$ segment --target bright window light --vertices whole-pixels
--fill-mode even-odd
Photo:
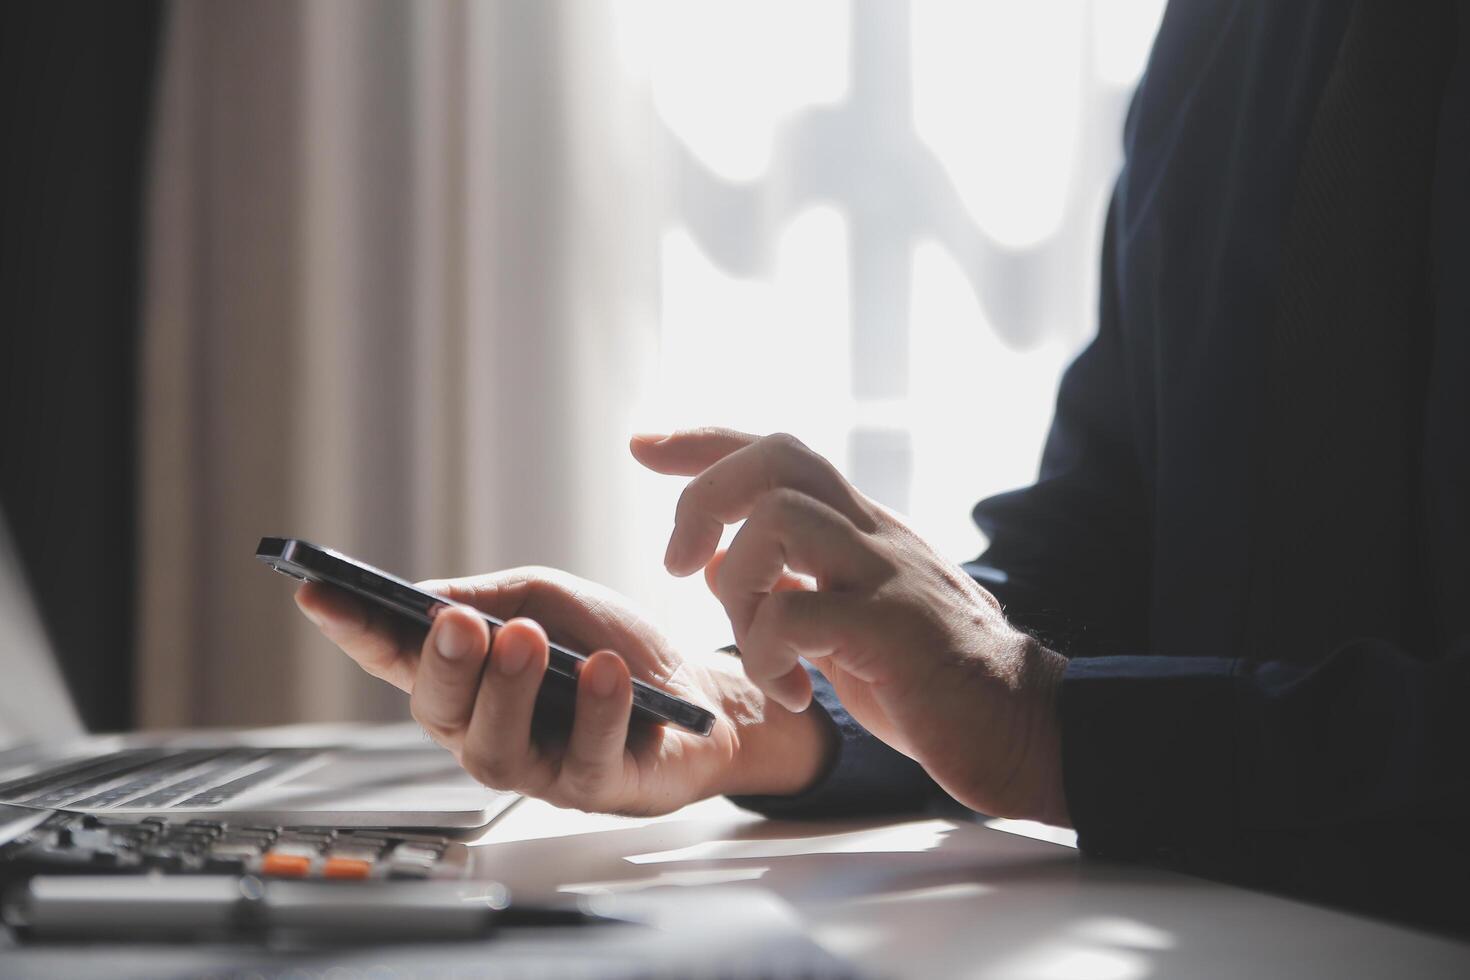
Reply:
[[[975,557],[983,547],[983,538],[969,515],[973,505],[984,496],[1029,484],[1035,477],[1040,448],[1051,419],[1058,379],[1076,349],[1073,343],[1051,338],[1027,350],[1011,349],[985,319],[971,285],[952,257],[934,242],[922,242],[914,253],[910,323],[911,416],[914,467],[911,485],[910,521],[920,534],[946,554],[958,558]]]
[[[815,207],[800,214],[778,236],[770,276],[750,279],[730,275],[713,262],[685,229],[677,228],[665,234],[662,250],[662,344],[657,399],[644,410],[652,428],[719,423],[755,432],[798,431],[810,445],[841,456],[851,410],[847,227],[844,217],[832,207]]]
[[[914,124],[918,136],[937,155],[976,222],[997,242],[1018,250],[1036,245],[1055,233],[1062,220],[1077,152],[1082,89],[1084,7],[1080,0],[1056,0],[1046,3],[1021,3],[1007,0],[915,0],[912,25]]]
[[[1033,4],[986,0],[913,0],[909,4],[700,0],[613,0],[619,58],[647,95],[654,160],[672,160],[657,219],[659,352],[633,419],[642,431],[719,423],[755,432],[792,431],[872,492],[901,507],[917,530],[947,556],[962,560],[978,555],[984,543],[969,515],[976,500],[1033,480],[1062,370],[1093,332],[1101,213],[1118,164],[1119,133],[1131,84],[1143,67],[1163,0],[1064,0]],[[644,576],[625,584],[679,643],[699,648],[729,641],[728,622],[699,579],[673,581],[657,567],[682,482],[640,473],[630,541],[650,541]],[[887,375],[853,357],[883,358]]]
[[[1096,71],[1099,78],[1112,85],[1131,86],[1136,82],[1144,69],[1154,36],[1161,21],[1167,0],[1094,0],[1093,30],[1092,35]]]
[[[692,3],[685,0],[626,0],[618,5],[620,49],[630,68],[649,79],[656,111],[675,136],[713,173],[730,181],[749,181],[761,176],[770,162],[775,131],[783,119],[805,106],[840,101],[848,89],[849,5],[845,0],[804,0],[798,4],[776,0],[746,0],[740,3]]]

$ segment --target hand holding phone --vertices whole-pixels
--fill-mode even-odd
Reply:
[[[309,583],[297,590],[297,603],[325,635],[366,671],[410,694],[414,717],[480,782],[581,810],[648,815],[665,813],[715,794],[778,795],[802,792],[829,766],[838,738],[824,711],[792,714],[767,700],[746,675],[738,658],[711,650],[687,657],[613,591],[558,570],[535,567],[420,583],[434,603],[442,603],[426,635],[420,619],[345,589]],[[633,679],[711,714],[713,723],[686,730],[678,724],[645,724],[632,720]],[[569,651],[589,651],[575,683],[549,671],[550,652],[544,622]],[[558,693],[574,707],[569,720],[541,716],[546,693]],[[445,657],[441,644],[455,636],[472,641],[454,657]]]
[[[303,581],[319,582],[348,591],[427,631],[438,608],[451,604],[450,600],[421,589],[405,580],[336,551],[294,538],[262,537],[255,556],[279,572]],[[633,716],[646,723],[671,723],[702,736],[708,736],[715,718],[708,710],[633,678]],[[548,682],[570,691],[587,657],[555,642],[549,643]],[[474,611],[494,629],[505,626],[504,621],[480,610]]]

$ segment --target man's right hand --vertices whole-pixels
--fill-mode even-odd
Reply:
[[[769,699],[747,679],[736,659],[718,653],[696,660],[684,659],[617,594],[559,571],[530,567],[476,577],[419,583],[424,589],[508,621],[492,638],[486,622],[465,609],[443,606],[423,640],[398,619],[341,590],[308,583],[297,592],[298,606],[325,634],[365,670],[410,694],[413,717],[477,779],[492,788],[512,790],[575,809],[642,814],[666,813],[703,797],[722,794],[783,795],[802,791],[821,774],[835,745],[835,732],[820,712],[792,714]],[[573,649],[591,652],[576,684],[575,715],[570,731],[549,737],[532,734],[532,714],[548,663],[547,636],[542,623]],[[717,719],[709,738],[669,727],[635,725],[630,734],[631,672],[634,676],[713,711]]]

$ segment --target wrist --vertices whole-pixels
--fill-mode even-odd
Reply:
[[[824,710],[814,701],[804,712],[792,713],[767,697],[744,674],[736,660],[732,670],[720,672],[719,684],[723,711],[732,725],[734,750],[729,765],[719,778],[713,794],[735,796],[794,796],[809,790],[830,770],[840,743],[837,730]]]

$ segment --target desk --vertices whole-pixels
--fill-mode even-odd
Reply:
[[[663,819],[637,821],[561,811],[536,801],[525,802],[488,833],[485,844],[503,851],[507,878],[523,890],[573,887],[584,891],[736,883],[768,890],[788,904],[821,946],[880,976],[964,977],[1305,977],[1470,976],[1470,945],[1335,911],[1154,869],[1079,859],[1074,849],[965,822],[935,819],[873,824],[799,823],[762,820],[714,799]]]
[[[1082,860],[1070,848],[964,822],[929,818],[883,823],[797,823],[764,820],[715,799],[663,818],[633,819],[581,814],[526,800],[489,829],[481,841],[505,880],[521,898],[562,892],[630,895],[689,911],[720,894],[758,894],[822,947],[875,976],[950,977],[1134,978],[1470,976],[1470,945],[1263,894],[1145,868]],[[300,957],[243,950],[167,947],[0,950],[0,976],[232,975],[236,969],[257,975],[331,976],[526,976],[539,950],[603,942],[583,929],[574,935],[527,934],[482,944],[363,949]],[[704,922],[712,936],[738,931],[738,923]]]

